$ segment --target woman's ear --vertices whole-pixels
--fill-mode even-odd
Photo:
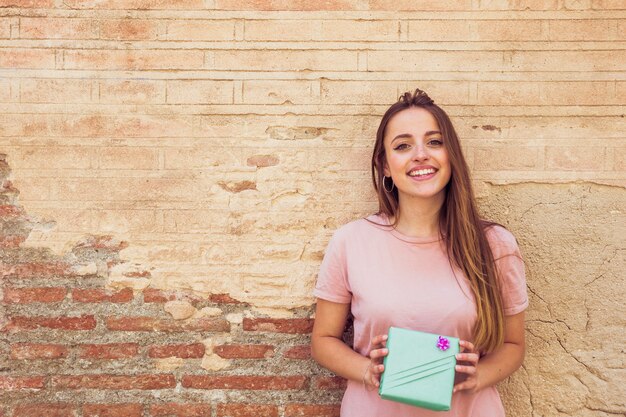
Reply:
[[[383,172],[385,177],[390,177],[391,175],[390,170],[389,170],[387,162],[385,160],[384,165]]]

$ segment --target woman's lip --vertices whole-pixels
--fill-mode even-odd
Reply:
[[[432,166],[417,166],[419,167],[414,167],[407,171],[407,175],[409,175],[411,172],[423,170],[433,170],[437,173],[438,169]]]
[[[429,179],[436,175],[437,171],[436,171],[433,173],[421,176],[414,176],[406,175],[410,178],[415,181],[424,181]]]

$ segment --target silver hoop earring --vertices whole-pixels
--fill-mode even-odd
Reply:
[[[393,181],[392,177],[388,177],[384,176],[383,179],[383,188],[384,188],[386,192],[391,193],[393,190],[395,186],[395,185],[393,182]],[[388,187],[386,185],[386,181],[384,181],[388,178],[391,180],[392,185],[389,190]]]

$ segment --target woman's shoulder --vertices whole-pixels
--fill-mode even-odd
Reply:
[[[352,220],[340,226],[334,231],[333,236],[337,239],[342,239],[354,237],[356,236],[361,237],[364,233],[368,233],[377,228],[384,228],[388,223],[383,215],[376,213]]]
[[[517,240],[511,231],[510,231],[500,224],[488,222],[485,228],[485,234],[493,253],[494,259],[497,259],[509,255],[521,256]]]

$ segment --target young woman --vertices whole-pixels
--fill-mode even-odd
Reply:
[[[313,294],[317,297],[316,317],[312,337],[312,356],[320,365],[349,380],[341,408],[341,417],[423,417],[427,416],[488,417],[504,417],[504,409],[494,384],[506,378],[521,366],[525,354],[524,311],[528,305],[523,261],[514,236],[502,226],[482,220],[478,213],[467,166],[455,131],[447,114],[418,88],[414,93],[405,93],[385,112],[378,129],[372,160],[373,183],[379,197],[379,213],[345,224],[335,232],[328,245]],[[381,399],[377,390],[384,367],[381,362],[386,354],[386,334],[390,325],[461,338],[461,352],[457,356],[456,375],[451,408],[449,412],[437,412]],[[354,349],[343,343],[342,338],[349,313],[354,316]]]

